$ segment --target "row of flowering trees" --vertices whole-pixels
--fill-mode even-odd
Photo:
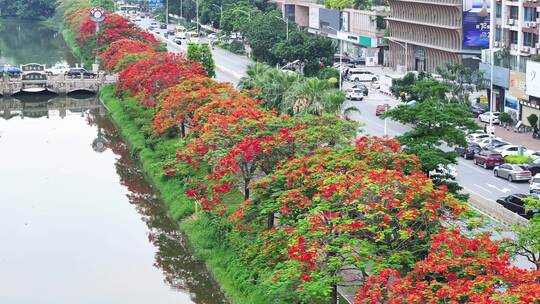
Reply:
[[[271,303],[323,303],[336,298],[337,286],[344,283],[346,269],[354,269],[363,285],[357,295],[357,303],[532,303],[540,301],[540,272],[516,269],[495,241],[484,235],[474,238],[465,237],[452,223],[464,210],[463,205],[449,194],[445,187],[437,187],[423,174],[417,157],[403,152],[399,142],[386,138],[358,136],[358,125],[331,113],[306,114],[291,116],[265,107],[255,92],[244,92],[209,78],[201,65],[184,57],[159,51],[159,45],[146,33],[140,32],[126,20],[112,14],[99,33],[90,32],[94,25],[87,17],[87,6],[67,11],[66,25],[79,34],[77,39],[82,47],[95,40],[93,52],[100,57],[106,69],[118,72],[117,95],[127,104],[136,99],[136,106],[128,108],[136,123],[148,127],[142,131],[150,142],[157,140],[175,140],[179,148],[163,159],[163,178],[177,181],[205,217],[223,229],[219,237],[231,246],[249,273],[245,280],[265,290]],[[242,202],[230,201],[236,191],[243,194]]]

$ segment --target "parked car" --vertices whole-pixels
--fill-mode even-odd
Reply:
[[[45,70],[45,73],[50,76],[54,76],[66,74],[70,69],[70,66],[65,64],[57,64],[50,68]]]
[[[522,193],[513,194],[508,196],[497,199],[496,202],[500,204],[507,209],[527,219],[531,219],[534,214],[539,212],[536,210],[531,210],[525,213],[524,202],[525,197],[526,198],[530,196]]]
[[[361,58],[357,57],[358,58],[350,58],[350,61],[349,62],[356,65],[365,65],[366,63],[365,58]]]
[[[352,86],[353,89],[358,89],[362,90],[364,96],[368,96],[369,91],[367,86],[363,84],[359,83]]]
[[[540,173],[540,158],[536,158],[532,163],[527,166],[528,170],[532,172],[530,173],[533,175],[535,175]]]
[[[502,156],[505,157],[511,155],[518,155],[519,150],[519,146],[515,145],[507,145],[494,149],[494,151],[501,153]],[[529,151],[524,147],[522,147],[522,150],[524,155],[528,155]]]
[[[155,21],[153,21],[149,24],[152,26],[157,26],[157,22]]]
[[[167,31],[167,35],[170,36],[174,37],[176,33],[174,29],[170,29]]]
[[[184,39],[178,38],[174,38],[174,42],[179,45],[183,44],[182,43],[182,40]]]
[[[483,150],[478,153],[474,155],[474,164],[482,166],[486,169],[501,165],[504,162],[503,157],[500,153],[494,151],[484,150]]]
[[[389,109],[390,109],[390,105],[388,104],[381,104],[377,105],[375,113],[377,117],[378,116],[384,113]]]
[[[361,89],[351,89],[347,91],[346,98],[350,100],[363,100],[363,93]]]
[[[481,122],[484,122],[489,123],[491,120],[493,124],[498,124],[500,123],[499,118],[500,112],[486,112],[484,113],[479,115],[478,117]]]
[[[495,141],[491,143],[486,145],[481,149],[486,150],[492,150],[508,145],[510,145],[511,144],[503,141]]]
[[[482,138],[478,140],[474,141],[482,148],[483,148],[488,145],[494,143],[501,143],[503,142],[501,138],[495,137],[491,138],[489,137],[487,138]]]
[[[92,78],[97,76],[97,74],[91,71],[89,71],[83,68],[70,68],[69,71],[68,71],[64,74],[69,77],[80,77],[81,75],[81,74],[86,78],[92,77]]]
[[[432,179],[446,180],[447,179],[455,179],[457,176],[457,170],[455,165],[451,164],[443,165],[444,164],[439,164],[435,169],[428,172],[428,176]]]
[[[156,27],[151,25],[146,29],[151,32],[151,30],[152,32],[155,28]]]
[[[12,77],[17,77],[21,75],[22,73],[21,69],[17,67],[14,67],[7,65],[2,68],[4,69],[0,69],[0,74],[5,74]]]
[[[530,193],[540,194],[540,174],[537,173],[531,178],[529,187]]]
[[[470,110],[475,118],[482,114],[486,112],[487,112],[488,109],[486,107],[479,104],[476,104],[471,106]]]
[[[483,133],[474,132],[476,133],[473,133],[466,135],[466,141],[469,142],[477,142],[475,141],[482,139],[491,137],[489,136],[491,135],[481,132]]]
[[[372,72],[365,70],[361,69],[351,68],[349,71],[348,79],[351,81],[356,82],[374,82],[378,80],[377,76],[372,73]]]
[[[478,144],[474,143],[467,143],[467,147],[455,147],[454,151],[460,155],[462,157],[466,159],[471,159],[473,158],[475,154],[479,153],[482,149],[481,148]]]
[[[494,176],[504,178],[511,182],[515,181],[530,180],[531,178],[531,173],[526,166],[513,164],[504,164],[495,167],[493,172]]]

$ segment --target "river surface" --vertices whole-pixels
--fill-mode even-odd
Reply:
[[[184,235],[177,230],[177,224],[169,220],[151,186],[145,182],[140,168],[96,97],[87,95],[69,96],[54,96],[35,95],[0,99],[0,235],[0,303],[13,304],[55,304],[180,303],[215,304],[226,303],[225,298],[203,264],[193,257]],[[33,39],[7,37],[3,30],[0,35],[1,58],[13,64],[36,62],[51,64],[71,61],[70,56],[60,41],[47,46],[57,49],[48,51],[46,57],[23,55],[14,48],[22,45],[8,41],[23,41],[35,50],[43,47],[44,41],[55,41],[55,32],[36,23],[23,22],[19,27],[22,33],[29,30],[50,36]]]

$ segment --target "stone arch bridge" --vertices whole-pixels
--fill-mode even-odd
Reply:
[[[85,91],[95,93],[97,93],[102,86],[116,82],[118,77],[117,75],[98,74],[98,76],[91,78],[80,76],[70,77],[62,75],[56,76],[48,76],[41,72],[28,72],[18,77],[3,76],[0,82],[0,95],[5,96],[10,96],[22,92],[40,92],[47,91],[62,95],[71,93],[77,91]]]

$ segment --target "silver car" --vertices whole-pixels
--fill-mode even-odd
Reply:
[[[531,173],[524,165],[507,164],[503,164],[495,167],[493,171],[495,176],[508,179],[509,182],[516,181],[525,180],[529,181],[531,177]]]
[[[530,181],[530,185],[529,190],[530,188],[530,193],[533,193],[540,194],[540,174],[536,173],[538,174],[534,175]]]

